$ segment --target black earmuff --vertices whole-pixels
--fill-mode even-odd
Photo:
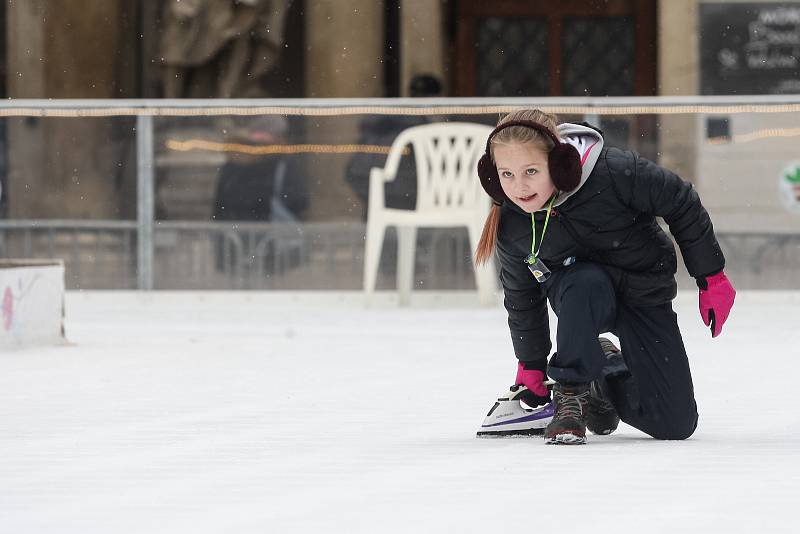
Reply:
[[[554,148],[548,153],[548,168],[551,179],[556,188],[562,191],[572,191],[579,185],[581,177],[581,164],[579,152],[570,144],[562,143],[554,133],[547,127],[537,122],[525,120],[510,121],[495,128],[488,137],[485,152],[478,162],[477,171],[483,188],[496,203],[501,204],[507,198],[502,189],[496,167],[491,157],[490,147],[492,138],[503,129],[514,126],[522,126],[531,128],[548,136],[554,143]]]

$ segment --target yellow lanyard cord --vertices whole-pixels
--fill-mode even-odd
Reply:
[[[531,214],[532,228],[532,237],[533,235],[531,250],[531,254],[526,259],[526,263],[533,265],[535,263],[541,248],[542,244],[548,225],[550,216],[552,211],[552,207],[557,195],[554,194],[550,201],[546,217],[538,250],[535,249],[536,235],[536,227],[534,213]]]

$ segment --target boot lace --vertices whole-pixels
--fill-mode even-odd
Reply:
[[[586,391],[578,394],[566,393],[559,391],[555,391],[556,401],[556,418],[568,418],[581,419],[583,416],[583,404],[588,401],[589,391],[588,388]]]

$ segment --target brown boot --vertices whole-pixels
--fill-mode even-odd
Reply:
[[[620,421],[619,415],[613,405],[603,392],[598,381],[603,379],[601,377],[590,384],[590,390],[589,405],[587,419],[587,427],[593,434],[600,435],[606,435],[610,434],[616,430]],[[599,340],[607,359],[616,358],[621,358],[620,350],[607,338],[601,337]]]
[[[545,430],[544,438],[547,444],[586,444],[586,422],[588,414],[589,397],[590,393],[588,384],[569,385],[555,384],[553,391],[555,406],[555,413],[552,420]]]

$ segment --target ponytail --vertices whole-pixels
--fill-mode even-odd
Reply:
[[[500,218],[500,206],[493,202],[491,209],[486,219],[482,233],[480,237],[475,255],[475,262],[478,266],[484,264],[494,255]]]

